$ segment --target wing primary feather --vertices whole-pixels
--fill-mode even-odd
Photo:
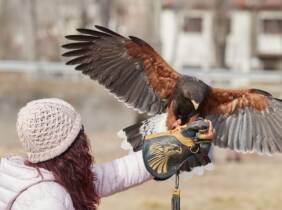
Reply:
[[[84,56],[86,55],[78,57],[77,57],[67,62],[66,65],[72,65],[76,64],[87,63],[91,62],[91,58],[88,56]]]
[[[106,64],[108,65],[100,66],[99,66],[98,70],[97,68],[97,72],[100,72],[97,78],[97,79],[100,83],[104,85],[104,84],[106,81],[106,80],[111,78],[111,74],[115,69],[116,68],[120,65],[121,62],[112,62],[114,63],[109,62],[109,63]]]
[[[110,61],[117,58],[120,59],[121,59],[121,55],[117,53],[113,53],[111,50],[111,53],[106,53],[104,56],[102,51],[100,54],[100,56],[104,59],[102,60],[109,61]]]
[[[130,91],[130,87],[131,89],[136,79],[137,78],[133,76],[138,72],[134,72],[134,74],[128,74],[128,75],[127,79],[131,78],[132,83],[129,85],[124,85],[125,78],[121,79],[122,77],[120,73],[118,73],[118,71],[122,71],[129,66],[125,64],[127,63],[123,63],[124,67],[122,70],[120,65],[119,69],[115,70],[117,71],[116,77],[119,78],[118,80],[114,82],[109,86],[110,92],[112,92],[114,93],[125,102],[127,103],[128,95]]]
[[[134,94],[137,90],[137,88],[135,88],[139,85],[140,81],[139,83],[140,80],[137,80],[135,76],[129,75],[130,76],[126,79],[129,81],[131,81],[132,85],[131,86],[132,88],[128,91],[126,92],[125,97],[126,100],[125,101],[126,103],[130,103],[128,102],[134,99],[135,101],[136,99],[136,97],[135,99]],[[137,71],[136,74],[138,73]],[[121,84],[123,84],[122,82]]]
[[[281,131],[282,119],[274,113],[273,113],[271,117],[271,119],[269,119],[270,122],[273,128],[273,130],[275,134],[275,136],[281,139],[282,142],[282,133]]]
[[[256,123],[255,122],[256,127],[255,140],[255,149],[258,153],[262,154],[263,150],[262,145],[263,141],[262,128],[260,116],[260,112],[256,110],[257,114],[253,115],[254,120]]]
[[[155,95],[153,95],[153,99],[151,104],[150,105],[150,109],[151,111],[156,113],[160,113],[160,111],[159,107],[160,101],[159,97],[158,97]]]
[[[281,127],[282,123],[281,121],[279,122],[277,122],[277,119],[275,115],[273,115],[273,117],[269,120],[272,126],[273,131],[274,133],[276,144],[279,151],[280,152],[282,152],[282,135],[280,127],[279,129],[279,124]]]
[[[121,73],[124,69],[125,68],[126,68],[128,64],[126,62],[122,62],[119,66],[118,65],[114,71],[112,71],[111,76],[110,74],[111,80],[113,82],[111,82],[107,84],[107,89],[108,87],[110,91],[113,92],[117,90],[116,87],[122,82],[119,82],[120,77]],[[122,88],[126,88],[126,91],[128,91],[128,87],[122,86],[120,87]],[[118,96],[120,96],[119,93]]]
[[[144,103],[144,101],[146,97],[147,96],[149,91],[147,90],[150,89],[145,87],[149,85],[147,84],[144,82],[143,81],[142,88],[141,86],[140,91],[142,91],[139,96],[139,98],[137,102],[136,101],[137,106],[141,109],[139,110],[143,111],[141,110]]]
[[[107,72],[108,68],[116,68],[120,65],[121,65],[123,61],[118,58],[119,57],[110,60],[106,60],[102,57],[99,57],[99,61],[94,63],[96,64],[95,65],[96,69],[94,69],[102,74],[105,74],[103,73]]]
[[[272,127],[271,129],[270,119],[269,121],[269,116],[266,116],[266,127],[265,127],[268,135],[266,136],[268,137],[267,141],[269,145],[270,151],[270,153],[274,153],[278,151],[278,144],[277,144],[275,136]]]
[[[99,38],[104,37],[110,37],[110,36],[109,34],[94,30],[88,29],[78,28],[77,31],[83,34],[91,35],[91,37]]]
[[[148,110],[148,113],[151,114],[152,113],[151,108],[150,102],[151,102],[154,95],[153,93],[152,95],[151,91],[149,91],[150,93],[147,95],[145,100],[144,99],[144,103],[143,107],[147,109],[145,110]],[[145,103],[145,101],[146,99],[147,103]]]
[[[222,136],[222,133],[225,132],[224,129],[224,120],[222,120],[218,125],[217,129],[216,130],[216,141],[217,145],[219,145],[221,147],[226,147],[227,145],[227,143],[226,138],[225,140]],[[224,116],[220,116],[220,118],[225,118]]]
[[[248,150],[248,151],[252,152],[254,148],[253,141],[254,140],[253,137],[253,127],[254,129],[253,125],[254,123],[251,117],[250,112],[250,108],[246,108],[245,115],[246,113],[246,130],[245,128],[246,132],[246,147]]]
[[[62,54],[62,56],[66,57],[79,56],[84,55],[90,52],[89,49],[77,49],[79,50],[75,50],[69,51],[67,52]]]
[[[76,42],[74,43],[70,43],[62,45],[63,48],[68,49],[77,49],[84,48],[82,49],[89,48],[89,46],[93,43],[89,42]]]
[[[240,146],[240,132],[242,121],[241,123],[242,118],[241,120],[241,115],[239,115],[239,112],[242,111],[238,109],[236,112],[236,119],[237,119],[234,126],[234,131],[233,129],[234,134],[233,139],[228,139],[228,141],[227,145],[230,145],[231,148],[237,150],[239,150]]]
[[[261,125],[262,141],[262,153],[265,154],[270,154],[270,148],[268,142],[268,138],[266,134],[267,134],[266,129],[266,125],[262,119],[261,121],[261,123],[262,127]],[[263,117],[264,119],[264,116]]]
[[[234,116],[229,116],[226,123],[230,122],[229,123],[229,126],[227,130],[226,128],[226,132],[228,132],[228,138],[227,145],[230,145],[232,141],[234,141],[235,140],[234,135],[236,135],[235,131],[236,129],[236,120]]]
[[[143,99],[142,100],[142,105],[140,105],[140,109],[143,113],[144,112],[147,110],[148,98],[149,93],[150,95],[149,88],[145,88],[143,94],[143,96],[139,98]]]
[[[118,76],[120,77],[118,81],[110,88],[113,89],[119,93],[117,94],[124,95],[124,93],[126,98],[127,98],[130,91],[129,92],[129,88],[133,88],[134,84],[138,78],[138,76],[139,72],[135,71],[131,71],[131,70],[133,67],[133,65],[132,64],[129,64],[125,65],[121,71],[123,72]],[[127,72],[126,70],[127,68]]]
[[[144,85],[144,82],[141,80],[137,80],[137,81],[132,89],[131,93],[129,97],[130,97],[130,100],[134,106],[139,108],[138,103],[138,102],[140,98],[137,96],[140,96],[142,93]]]
[[[248,128],[247,109],[245,108],[241,115],[242,115],[242,120],[240,125],[239,136],[239,144],[237,149],[240,151],[248,152],[246,151],[248,151],[247,144],[249,140],[248,136],[248,132],[250,132],[250,129]]]
[[[267,140],[270,146],[271,151],[269,152],[273,153],[279,151],[280,151],[280,147],[281,141],[280,143],[278,138],[277,140],[276,132],[275,128],[273,124],[273,116],[269,115],[271,116],[266,116],[265,121],[266,119],[266,129],[268,138]]]
[[[89,72],[93,69],[93,65],[90,61],[90,63],[84,63],[79,65],[75,67],[75,70],[80,71],[82,71],[83,74],[87,74],[88,76]]]
[[[83,35],[68,35],[66,36],[65,37],[65,38],[70,40],[77,41],[82,41],[91,42],[99,38],[96,38],[98,37]]]
[[[97,25],[95,25],[96,28],[100,30],[109,34],[123,38],[125,38],[126,40],[126,38],[119,34],[107,28]]]

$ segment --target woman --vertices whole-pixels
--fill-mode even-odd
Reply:
[[[87,137],[84,131],[80,116],[70,104],[59,99],[42,99],[33,101],[29,103],[19,111],[17,122],[17,130],[19,138],[27,153],[27,157],[14,155],[5,157],[1,159],[0,168],[0,210],[95,210],[101,197],[109,196],[117,192],[122,191],[151,179],[152,177],[146,169],[141,152],[136,152],[132,154],[105,164],[93,165],[93,159],[91,155]],[[189,170],[194,167],[206,164],[210,161],[207,157],[208,149],[202,149],[200,144],[200,149],[202,153],[194,152],[192,157],[189,150],[178,155],[189,164],[189,166],[182,170]],[[199,123],[195,122],[187,125],[186,135],[191,138],[196,136],[196,130],[202,129]],[[163,148],[168,143],[170,138],[164,141]],[[185,153],[189,154],[189,158],[186,159]],[[170,165],[174,170],[177,168],[173,165]],[[165,134],[162,138],[168,138]],[[167,146],[178,146],[173,144]],[[207,139],[204,134],[203,139]],[[164,153],[165,156],[170,153]]]
[[[87,137],[83,129],[80,115],[74,109],[71,105],[59,99],[43,99],[30,102],[19,111],[17,122],[17,130],[19,138],[27,153],[27,157],[17,156],[8,156],[1,159],[0,168],[0,210],[92,210],[96,209],[100,198],[111,195],[115,193],[137,185],[142,183],[152,178],[144,166],[141,152],[134,153],[132,154],[105,164],[92,165],[93,159],[91,155]]]

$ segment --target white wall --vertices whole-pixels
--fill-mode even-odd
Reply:
[[[161,30],[160,36],[161,36],[162,51],[162,55],[166,61],[172,65],[175,65],[175,51],[177,46],[176,46],[178,41],[177,38],[178,27],[177,14],[171,10],[163,10],[161,14],[161,26],[160,30]]]
[[[173,62],[174,65],[179,67],[186,66],[193,66],[200,67],[206,69],[210,68],[214,62],[212,51],[212,29],[212,23],[211,14],[209,11],[199,10],[189,10],[189,12],[181,12],[177,13],[172,10],[166,10],[162,12],[162,51],[165,58],[169,61]],[[182,30],[183,25],[184,17],[188,15],[192,17],[199,17],[199,16],[203,18],[202,27],[202,33],[187,33]]]
[[[282,34],[267,34],[263,33],[263,31],[261,21],[265,19],[282,19],[282,11],[263,11],[258,14],[258,23],[257,21],[258,27],[258,32],[257,47],[258,53],[263,54],[281,55],[282,53]]]
[[[227,38],[226,55],[226,61],[228,66],[233,69],[240,70],[246,72],[250,70],[251,68],[251,59],[252,61],[251,54],[251,15],[248,11],[244,11],[236,10],[237,11],[232,11],[230,15],[231,21],[231,31]]]
[[[180,20],[183,21],[185,16],[196,17],[202,17],[202,33],[190,33],[182,31],[182,26],[183,22],[180,23],[181,29],[179,32],[179,38],[177,52],[177,57],[180,59],[177,61],[183,65],[190,66],[199,66],[206,69],[211,67],[213,63],[212,46],[212,27],[212,22],[211,13],[208,11],[194,10],[184,13],[180,14]]]

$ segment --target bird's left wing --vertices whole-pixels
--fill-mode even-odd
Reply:
[[[259,153],[268,154],[276,152],[282,152],[282,101],[273,97],[267,92],[255,89],[241,90],[233,90],[219,89],[213,88],[210,92],[208,96],[200,108],[201,116],[211,120],[215,129],[214,144],[221,147],[228,147],[234,150],[246,152],[250,152],[254,151]]]
[[[84,74],[89,75],[91,79],[96,80],[105,87],[121,101],[133,108],[141,112],[146,112],[155,114],[164,112],[169,98],[180,76],[173,68],[169,66],[157,52],[148,44],[139,38],[131,36],[128,38],[122,36],[106,28],[100,26],[96,26],[97,30],[83,29],[77,29],[82,34],[76,35],[72,35],[66,36],[67,39],[76,41],[65,45],[63,47],[70,50],[62,56],[75,57],[66,64],[76,65],[75,69],[80,71]]]

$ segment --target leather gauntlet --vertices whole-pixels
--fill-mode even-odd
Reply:
[[[153,134],[146,136],[143,145],[143,157],[145,165],[147,169],[156,180],[163,180],[167,179],[176,173],[177,171],[182,170],[190,171],[194,167],[208,164],[211,161],[208,157],[208,153],[210,148],[211,140],[203,140],[199,138],[202,133],[206,132],[209,126],[209,123],[203,120],[199,120],[192,123],[188,125],[180,126],[173,130],[165,132]]]

